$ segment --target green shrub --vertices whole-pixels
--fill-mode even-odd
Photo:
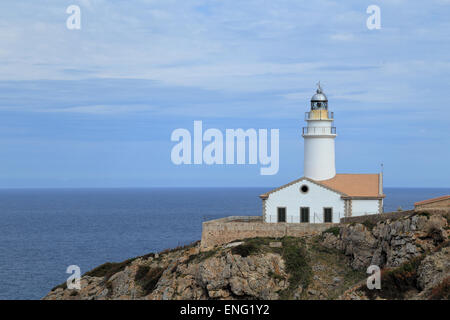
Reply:
[[[331,227],[326,230],[322,232],[322,236],[323,235],[327,233],[330,233],[336,236],[337,237],[338,237],[340,232],[340,228],[338,227]]]
[[[144,294],[147,295],[151,293],[153,291],[162,275],[164,271],[164,269],[159,267],[151,268],[148,266],[139,266],[135,276],[135,280],[142,288],[144,290]]]
[[[97,267],[90,271],[86,272],[83,276],[99,277],[104,277],[105,282],[106,281],[113,275],[118,272],[122,271],[128,266],[136,259],[134,258],[118,263],[114,263],[108,262],[101,265]]]
[[[235,247],[234,246],[231,250],[232,254],[241,255],[239,256],[246,257],[257,252],[258,252],[258,246],[251,242],[247,243],[244,243]]]
[[[378,296],[385,299],[404,299],[405,293],[412,289],[417,290],[417,270],[424,257],[425,256],[421,256],[413,258],[409,261],[394,269],[382,270],[381,275],[381,290],[371,290],[364,288],[367,294],[370,299],[374,299]]]
[[[278,280],[282,280],[286,279],[281,275],[282,274],[276,273],[270,270],[268,273],[268,276],[274,279]]]
[[[373,222],[368,219],[369,220],[365,220],[364,222],[361,223],[369,230],[372,230],[376,225],[377,224]]]
[[[422,211],[418,212],[419,217],[420,216],[424,216],[428,218],[430,218],[431,214],[429,212],[423,211]]]
[[[449,247],[450,245],[450,240],[447,240],[442,242],[437,246],[435,247],[433,251],[436,252],[440,251],[441,250],[444,248]]]

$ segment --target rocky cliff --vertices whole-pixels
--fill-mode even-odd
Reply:
[[[65,284],[56,287],[43,299],[239,299],[449,299],[450,265],[448,239],[448,214],[430,214],[422,212],[399,218],[374,223],[367,221],[360,223],[343,224],[338,227],[329,229],[320,235],[297,238],[288,237],[280,239],[260,238],[248,239],[223,245],[202,253],[198,243],[154,254],[150,254],[118,263],[107,263],[92,270],[81,277],[81,290],[69,290]],[[367,266],[376,264],[382,268],[382,290],[367,290],[365,283]]]

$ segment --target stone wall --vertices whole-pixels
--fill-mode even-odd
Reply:
[[[317,234],[337,224],[329,223],[304,224],[302,223],[264,223],[261,216],[250,217],[246,216],[233,216],[204,222],[202,226],[202,232],[201,247],[203,251],[216,245],[228,243],[235,240],[258,237],[267,237],[280,238],[286,236],[292,236],[297,237],[309,234]]]
[[[450,208],[450,198],[441,200],[434,201],[429,203],[419,204],[414,207],[417,209],[426,209],[445,208]]]

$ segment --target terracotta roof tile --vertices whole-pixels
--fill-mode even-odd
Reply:
[[[328,180],[318,181],[312,180],[305,177],[300,178],[278,188],[272,190],[260,196],[262,199],[266,199],[270,194],[276,192],[302,180],[308,180],[313,182],[326,188],[341,194],[343,198],[349,197],[350,198],[383,198],[385,194],[379,194],[379,174],[337,174],[334,178]]]
[[[328,187],[339,191],[351,197],[376,197],[381,196],[379,193],[379,174],[337,174],[334,178],[327,180],[317,182]]]

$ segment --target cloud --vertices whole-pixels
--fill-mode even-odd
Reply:
[[[330,36],[331,40],[338,41],[351,41],[355,40],[355,38],[354,34],[348,33],[338,33]]]
[[[1,52],[0,79],[7,81],[35,80],[78,81],[93,79],[107,82],[112,79],[153,81],[168,90],[181,87],[236,94],[249,93],[259,103],[258,94],[267,93],[275,100],[280,96],[289,103],[309,98],[316,82],[322,79],[331,98],[349,102],[371,103],[389,103],[400,98],[404,106],[424,104],[437,78],[442,83],[449,82],[447,51],[443,49],[443,40],[447,39],[445,9],[430,7],[426,4],[399,2],[382,2],[382,32],[371,32],[365,27],[366,11],[358,1],[338,2],[325,0],[307,4],[298,1],[264,2],[253,0],[238,2],[195,0],[189,1],[155,1],[137,0],[125,2],[116,2],[100,0],[77,1],[82,11],[82,30],[74,31],[66,30],[64,22],[66,15],[59,1],[50,1],[44,11],[37,3],[27,4],[28,11],[21,2],[0,3],[0,10],[11,13],[0,22],[0,38],[3,44]],[[91,93],[96,96],[95,101],[80,101],[71,106],[75,112],[138,112],[147,101],[134,101],[134,96],[124,97],[118,103],[130,108],[111,110],[107,107],[117,103],[109,100],[107,91]],[[187,110],[180,110],[179,104],[192,104],[191,98],[178,101],[163,112],[201,112],[205,107],[196,105]],[[231,115],[234,109],[230,108],[214,112]],[[441,96],[439,104],[444,105],[448,98]],[[3,106],[11,105],[12,101],[2,101]],[[35,102],[30,101],[26,108],[31,109]],[[53,95],[52,90],[42,94]],[[420,22],[427,19],[426,27]]]
[[[35,109],[34,111],[38,112],[55,113],[75,113],[105,115],[112,114],[117,115],[115,114],[133,113],[146,112],[158,110],[158,108],[142,105],[91,105],[87,106],[80,106],[64,108],[49,108]]]

